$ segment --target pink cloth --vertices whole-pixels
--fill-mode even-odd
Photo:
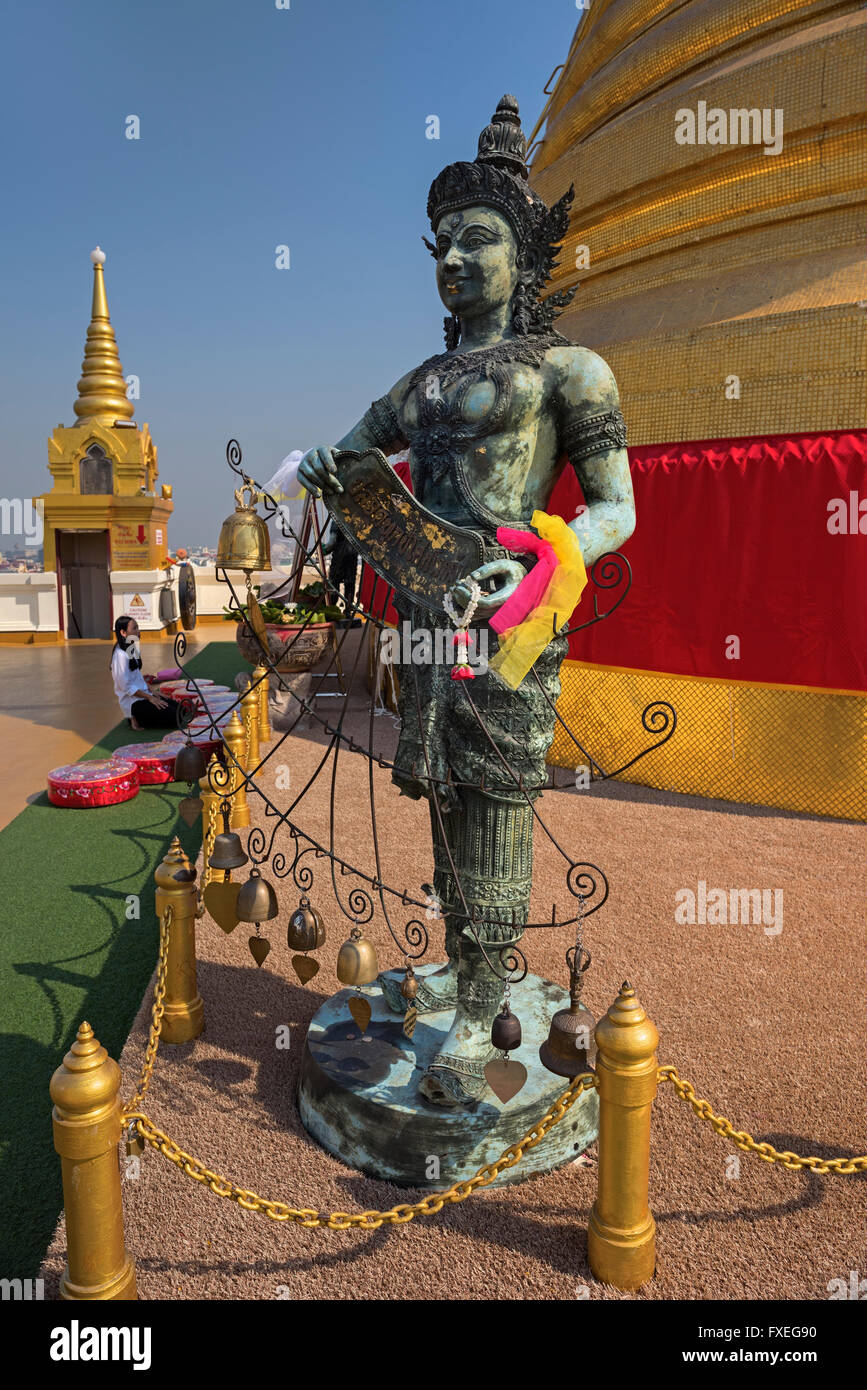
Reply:
[[[520,583],[514,593],[496,612],[489,620],[489,625],[499,634],[522,623],[532,611],[541,604],[558,563],[558,558],[551,544],[531,532],[501,527],[496,532],[498,542],[512,552],[530,552],[538,557],[536,564]]]

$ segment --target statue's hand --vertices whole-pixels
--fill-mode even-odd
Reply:
[[[518,561],[502,558],[490,562],[471,572],[468,578],[475,580],[483,590],[476,609],[476,615],[486,617],[493,613],[513,594],[526,573],[525,567]],[[451,589],[453,601],[459,614],[465,611],[471,596],[469,590],[462,582]]]
[[[305,488],[318,498],[323,492],[342,492],[344,489],[337,476],[337,466],[330,446],[316,446],[305,454],[298,467],[298,478]]]

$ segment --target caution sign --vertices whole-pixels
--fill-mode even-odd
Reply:
[[[151,616],[151,610],[149,602],[143,600],[139,594],[134,594],[128,602],[126,611],[128,616],[135,619],[136,621],[149,620]]]

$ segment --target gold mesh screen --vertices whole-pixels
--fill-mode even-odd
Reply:
[[[672,738],[626,771],[617,779],[681,793],[863,821],[867,820],[867,696],[627,670],[566,661],[561,670],[562,692],[557,711],[589,754],[607,773],[622,766],[656,739],[641,727],[642,711],[654,701],[667,700],[677,711],[677,727]],[[577,769],[588,762],[559,723],[548,756],[549,765]]]

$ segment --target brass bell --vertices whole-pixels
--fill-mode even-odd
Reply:
[[[275,891],[269,882],[262,877],[258,868],[254,867],[247,882],[243,884],[238,895],[236,910],[239,921],[258,923],[272,919],[278,915],[278,905]]]
[[[201,747],[189,741],[177,753],[175,761],[175,780],[179,782],[193,783],[205,776],[207,770],[204,755]]]
[[[249,574],[258,571],[270,571],[270,539],[266,521],[254,510],[260,496],[248,482],[240,489],[235,491],[236,509],[222,524],[215,563],[218,568],[241,570]],[[249,491],[250,501],[245,504],[243,499],[244,491]]]
[[[596,1054],[594,1035],[596,1021],[593,1015],[579,1000],[574,999],[568,1008],[558,1011],[551,1020],[548,1039],[540,1046],[539,1057],[543,1064],[549,1071],[564,1077],[572,1078],[593,1067]]]
[[[306,952],[317,949],[323,945],[326,938],[324,925],[321,915],[311,907],[305,895],[294,913],[290,917],[287,932],[287,940],[289,948],[294,951]]]
[[[580,1000],[583,983],[583,975],[590,963],[589,952],[573,948],[574,954],[570,952],[570,1006],[556,1012],[551,1021],[548,1038],[539,1049],[540,1060],[547,1069],[555,1074],[572,1079],[594,1066],[596,1055],[595,1034],[596,1019]]]
[[[418,981],[415,975],[412,965],[408,963],[405,970],[405,975],[404,979],[401,983],[400,990],[402,996],[411,1006],[417,995],[418,991]]]
[[[220,870],[229,870],[241,867],[248,862],[248,857],[242,847],[239,835],[233,831],[225,831],[215,836],[213,848],[208,861],[210,868]]]
[[[511,1013],[508,1002],[504,1001],[501,1012],[494,1018],[491,1030],[491,1042],[496,1051],[509,1052],[521,1047],[522,1033],[520,1022],[516,1016]]]
[[[348,940],[344,942],[338,953],[336,965],[337,978],[343,984],[354,986],[372,983],[379,975],[379,965],[375,949],[372,943],[366,939],[358,927],[354,927]]]

